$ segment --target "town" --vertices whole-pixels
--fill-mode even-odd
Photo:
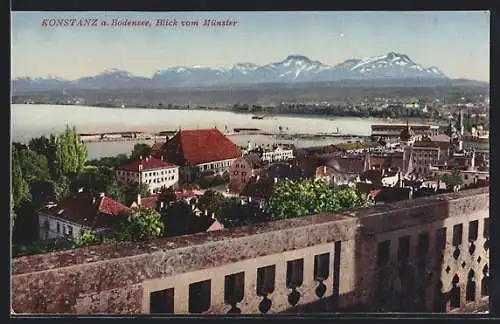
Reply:
[[[357,207],[409,199],[489,185],[489,150],[465,149],[463,142],[478,132],[465,134],[463,113],[460,111],[441,134],[439,126],[402,124],[372,125],[372,142],[352,142],[318,147],[296,148],[290,144],[257,145],[249,141],[247,147],[239,147],[217,129],[179,130],[175,135],[159,140],[151,147],[146,144],[137,144],[130,157],[112,158],[86,162],[84,144],[76,144],[72,152],[80,160],[75,164],[70,155],[60,158],[57,144],[51,151],[49,139],[43,137],[31,140],[28,146],[14,143],[14,167],[19,167],[19,172],[14,172],[14,207],[16,216],[15,238],[23,238],[14,250],[21,254],[30,252],[32,248],[51,249],[104,242],[125,235],[136,236],[132,238],[182,235],[305,215],[319,211],[328,212]],[[134,213],[149,215],[149,227],[134,227],[130,233],[119,233]],[[316,202],[307,201],[306,195],[317,194],[318,190],[326,190],[332,196]],[[51,193],[49,183],[41,174],[44,168],[56,178]],[[77,139],[73,130],[69,129],[63,135],[71,147]],[[25,233],[33,230],[34,217],[25,209],[28,204],[37,216],[38,233]],[[350,195],[352,201],[329,202],[344,194]],[[36,243],[26,242],[26,238],[37,238]],[[331,202],[333,207],[318,207]]]
[[[11,16],[12,32],[10,226],[10,304],[11,316],[38,315],[203,315],[385,313],[498,313],[490,257],[490,190],[490,144],[493,134],[490,122],[489,12],[375,12],[233,12],[91,12],[13,12]],[[75,23],[92,21],[107,28],[71,28]]]

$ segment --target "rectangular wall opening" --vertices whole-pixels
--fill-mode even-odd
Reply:
[[[169,288],[171,289],[166,289],[158,291],[152,292],[150,294],[150,314],[174,314],[174,288]]]
[[[477,220],[469,222],[469,227],[468,238],[469,242],[472,242],[477,240],[478,236],[478,230],[479,222],[480,221]]]
[[[303,282],[303,278],[304,260],[302,259],[295,259],[297,260],[288,261],[287,263],[287,267],[286,286],[289,288],[295,288],[301,286]]]
[[[397,254],[398,258],[398,261],[406,261],[409,259],[410,255],[410,236],[404,236],[399,238],[398,243],[398,250]]]
[[[244,291],[245,275],[244,271],[243,272],[237,273],[225,276],[225,280],[224,299],[227,304],[233,305],[243,300],[244,296]]]
[[[314,280],[321,281],[328,279],[329,275],[330,265],[330,253],[325,253],[320,255],[316,255],[314,259]]]
[[[266,296],[274,292],[275,286],[275,265],[258,268],[257,273],[257,281],[256,290],[258,296]]]
[[[377,262],[378,266],[383,266],[388,264],[390,260],[390,247],[391,241],[389,240],[385,240],[387,241],[380,242],[378,245]]]
[[[334,310],[338,309],[340,285],[340,276],[341,254],[341,241],[337,241],[336,243],[335,241],[334,261],[333,266],[333,284],[332,305]]]
[[[210,307],[211,299],[211,280],[207,280],[198,282],[189,285],[189,313],[202,313],[208,311]]]
[[[462,244],[463,229],[463,225],[462,224],[458,224],[453,226],[453,246],[458,246]]]

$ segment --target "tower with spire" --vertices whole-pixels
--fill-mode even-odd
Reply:
[[[414,140],[414,134],[410,126],[409,125],[409,111],[407,107],[406,112],[406,128],[401,131],[400,136],[400,140],[401,146],[410,146],[413,144]]]

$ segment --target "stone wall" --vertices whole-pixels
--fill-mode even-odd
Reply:
[[[16,313],[130,314],[151,313],[216,313],[239,312],[243,313],[362,310],[415,310],[419,304],[408,301],[400,304],[416,291],[427,296],[425,310],[432,310],[439,298],[435,288],[441,281],[444,310],[460,310],[484,303],[487,298],[481,291],[484,267],[488,265],[487,239],[484,235],[485,219],[489,217],[489,188],[481,188],[450,194],[417,199],[337,214],[323,214],[207,233],[160,239],[151,242],[102,245],[52,253],[15,258],[12,267],[12,292],[13,308]],[[447,234],[443,251],[437,248],[435,243],[436,231],[444,227]],[[423,258],[418,237],[429,235],[427,253]],[[471,285],[466,285],[472,270],[476,282],[475,297],[471,302]],[[453,239],[454,227],[462,223],[462,237],[459,243]],[[390,244],[388,261],[382,264],[381,252],[388,240]],[[468,240],[469,228],[476,229],[470,222],[478,220],[476,239]],[[399,245],[409,248],[408,257],[397,257],[401,254]],[[390,290],[379,283],[382,277],[389,284]],[[432,268],[432,274],[426,276],[426,268]],[[458,285],[452,280],[455,275],[460,279]],[[460,290],[458,308],[455,301]],[[381,294],[385,302],[380,304]],[[422,283],[423,288],[414,283]]]

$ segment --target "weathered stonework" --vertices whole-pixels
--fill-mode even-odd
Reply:
[[[399,280],[396,268],[398,238],[410,235],[411,260],[416,257],[418,234],[427,231],[431,238],[427,263],[431,266],[436,258],[433,240],[436,228],[447,227],[446,247],[442,266],[451,268],[448,272],[440,268],[425,287],[427,296],[434,300],[432,286],[441,279],[444,290],[450,289],[451,278],[457,273],[461,284],[461,308],[471,307],[471,302],[465,300],[465,284],[470,269],[477,275],[475,303],[485,302],[478,287],[484,266],[489,263],[488,253],[482,248],[486,240],[483,236],[484,219],[489,217],[489,188],[482,188],[461,192],[406,201],[337,214],[324,214],[214,232],[160,239],[151,242],[111,244],[16,258],[13,262],[12,292],[13,308],[16,313],[131,314],[150,313],[150,293],[164,289],[175,288],[174,307],[176,313],[188,313],[189,284],[210,279],[210,306],[206,313],[227,313],[231,307],[224,302],[225,276],[244,271],[244,299],[236,305],[243,313],[260,313],[259,306],[264,298],[256,294],[257,268],[275,265],[274,291],[266,297],[273,302],[268,312],[299,311],[331,311],[361,307],[366,310],[377,310],[377,277],[381,268],[377,266],[378,244],[386,239],[391,241],[391,263],[395,266],[388,269],[395,281]],[[293,290],[287,287],[287,261],[303,259],[302,282],[296,289],[299,294],[298,303],[294,308],[289,298]],[[315,256],[329,252],[328,278],[322,282],[326,290],[321,299],[316,293],[319,283],[315,278]],[[463,224],[463,231],[460,257],[455,261],[452,244],[453,227],[457,224]],[[474,253],[469,253],[467,240],[469,221],[479,220],[479,231]],[[428,309],[432,308],[432,302],[428,301]],[[338,262],[336,274],[334,262]]]

